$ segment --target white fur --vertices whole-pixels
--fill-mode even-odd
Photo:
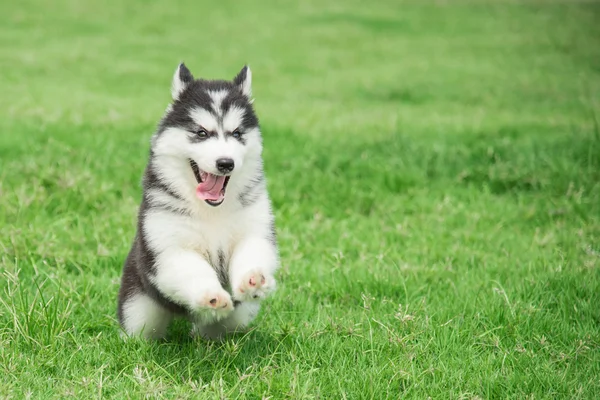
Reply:
[[[261,297],[266,295],[271,291],[275,289],[275,281],[270,279],[274,273],[277,266],[277,255],[271,250],[273,247],[272,243],[262,236],[248,236],[238,242],[230,262],[230,275],[233,282],[243,282],[246,276],[252,275],[260,273],[264,274],[266,281],[264,286],[252,290],[252,288],[234,285],[232,289],[234,298],[241,301],[251,301],[254,295]],[[240,289],[244,289],[243,294]]]
[[[190,116],[194,121],[194,122],[210,132],[214,132],[218,131],[219,127],[218,121],[214,114],[202,108],[196,108],[190,111]]]
[[[186,202],[175,198],[169,195],[163,191],[155,189],[150,189],[147,194],[151,205],[154,206],[167,206],[173,209],[184,210],[188,207],[187,206]]]
[[[146,338],[151,338],[156,339],[164,336],[168,325],[172,319],[172,314],[146,295],[142,294],[136,294],[127,300],[124,306],[124,313],[127,317],[125,325],[126,329],[125,333],[129,335],[136,336],[140,335]]]
[[[186,305],[195,312],[193,316],[194,332],[210,338],[217,338],[226,333],[242,329],[253,320],[259,309],[259,301],[275,289],[274,273],[278,266],[278,254],[275,246],[266,239],[270,234],[270,226],[264,221],[269,221],[271,212],[267,195],[263,188],[258,188],[260,194],[257,201],[249,207],[243,208],[237,202],[233,201],[243,187],[244,178],[236,185],[232,178],[224,203],[216,209],[196,200],[195,207],[186,202],[192,216],[183,215],[151,208],[144,221],[144,232],[152,249],[158,254],[156,275],[153,282],[165,296],[178,303]],[[162,337],[172,316],[147,296],[136,296],[129,300],[124,313],[127,334],[141,334],[148,338]],[[209,254],[217,254],[219,250],[223,251],[230,268],[229,273],[232,293],[235,299],[244,302],[234,310],[228,309],[221,312],[204,308],[199,303],[209,295],[217,293],[233,301],[221,286],[214,270],[208,263]],[[162,163],[161,172],[176,176],[185,170],[167,158],[156,160]],[[257,279],[264,275],[266,282],[262,287],[253,291],[248,289],[248,275],[255,274]],[[150,192],[151,199],[175,206],[181,206],[181,201],[169,199],[155,192]],[[245,293],[241,293],[240,288],[246,288]],[[189,195],[195,200],[194,194]]]
[[[234,193],[227,193],[226,200],[220,207],[211,209],[200,203],[192,217],[154,210],[145,217],[145,233],[150,245],[159,255],[157,259],[157,272],[154,283],[167,297],[196,311],[194,318],[196,332],[201,333],[208,337],[217,337],[216,331],[228,332],[244,327],[251,321],[258,310],[258,302],[275,288],[275,280],[273,275],[278,265],[277,249],[266,239],[269,234],[269,226],[263,222],[269,219],[270,207],[266,194],[250,207],[242,208],[234,202],[227,202],[227,197]],[[223,251],[230,267],[229,274],[234,298],[245,302],[231,313],[220,313],[201,308],[197,303],[209,292],[229,296],[221,287],[215,272],[208,262],[209,254],[217,254],[219,250]],[[253,272],[259,280],[264,275],[266,283],[263,287],[253,291],[248,290],[247,279]],[[241,293],[240,288],[246,288],[245,293]]]
[[[245,114],[245,110],[236,106],[229,107],[227,114],[223,118],[223,130],[226,132],[232,132],[240,126],[242,121]]]
[[[179,193],[186,195],[186,199],[196,202],[195,193],[196,182],[192,171],[189,166],[188,159],[194,160],[198,165],[200,169],[206,172],[217,174],[216,160],[225,157],[233,159],[235,164],[235,169],[228,185],[226,198],[230,196],[230,191],[242,181],[240,189],[251,179],[260,163],[260,153],[263,147],[258,138],[259,132],[250,129],[246,135],[247,145],[243,145],[233,138],[225,138],[222,134],[216,138],[212,138],[203,142],[190,144],[186,136],[191,134],[177,128],[168,128],[154,141],[155,163],[156,171],[163,181],[176,188]]]
[[[227,96],[229,92],[225,90],[221,90],[219,91],[209,91],[208,93],[211,98],[213,111],[219,116],[221,116],[222,111],[221,106],[222,100]]]
[[[158,207],[149,209],[144,219],[143,232],[149,246],[156,255],[156,274],[150,278],[164,296],[192,311],[195,332],[214,339],[226,333],[242,329],[254,319],[260,307],[260,301],[275,289],[276,284],[273,276],[278,266],[278,254],[275,245],[268,239],[270,235],[271,208],[264,181],[258,184],[253,196],[257,201],[244,208],[237,199],[240,194],[262,169],[262,146],[259,129],[252,129],[245,133],[246,145],[224,135],[225,131],[230,132],[238,127],[244,115],[244,109],[233,107],[222,118],[221,123],[208,111],[200,109],[191,110],[191,117],[206,129],[219,132],[218,137],[191,144],[188,135],[193,134],[172,126],[153,138],[152,166],[159,179],[165,182],[182,198],[178,199],[157,189],[150,189],[147,194],[151,205],[164,205],[187,211],[179,214]],[[127,301],[124,312],[126,332],[151,338],[163,336],[172,315],[145,295],[136,295]],[[224,202],[218,207],[212,207],[196,197],[195,190],[197,183],[187,159],[193,159],[204,172],[216,173],[216,159],[226,156],[234,160],[235,166],[227,188]],[[227,264],[232,295],[222,288],[216,272],[209,263],[219,252],[223,253]],[[208,307],[207,300],[217,297],[223,306],[217,309]],[[222,100],[221,93],[212,93],[214,105]],[[243,302],[234,309],[233,299]]]
[[[176,70],[172,80],[171,91],[172,98],[174,101],[178,99],[180,95],[185,89],[187,85],[180,79],[180,71],[181,65],[179,65]]]
[[[151,206],[144,217],[142,232],[149,246],[156,256],[156,273],[149,277],[159,291],[170,300],[191,310],[194,332],[213,339],[244,328],[254,319],[260,307],[260,301],[275,289],[276,283],[273,276],[278,266],[277,247],[270,241],[272,214],[264,180],[258,184],[252,196],[256,200],[250,205],[242,206],[237,198],[262,170],[262,142],[257,128],[245,132],[245,145],[225,134],[239,127],[244,117],[244,109],[232,106],[224,116],[220,106],[228,93],[224,90],[210,93],[214,113],[200,108],[192,109],[190,115],[194,122],[210,132],[217,132],[217,137],[195,143],[189,139],[194,133],[172,126],[152,138],[152,166],[159,179],[169,185],[179,198],[171,196],[159,189],[150,189],[147,194]],[[129,334],[140,334],[151,339],[163,336],[173,315],[146,295],[137,294],[127,300],[123,310],[125,331]],[[197,183],[188,160],[194,160],[202,171],[217,174],[216,160],[225,157],[233,159],[235,167],[231,175],[223,204],[213,208],[195,196]],[[222,288],[216,271],[210,264],[218,254],[223,254],[228,271],[231,288]],[[175,101],[187,87],[180,79],[179,67],[173,79],[172,95]],[[241,86],[242,93],[251,98],[251,73],[249,69]],[[159,206],[185,211],[180,214]],[[243,301],[237,307],[233,307],[233,300]],[[218,307],[211,306],[211,300],[217,299]]]
[[[237,332],[242,330],[250,324],[257,314],[260,308],[260,302],[245,302],[236,308],[232,313],[222,320],[209,324],[202,325],[196,324],[192,333],[201,335],[206,338],[213,339],[221,339],[225,334]]]
[[[252,83],[252,73],[249,66],[247,68],[245,80],[242,82],[241,89],[243,94],[250,99],[251,99],[252,95],[252,91],[251,87]]]

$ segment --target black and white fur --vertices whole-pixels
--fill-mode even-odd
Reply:
[[[275,238],[274,221],[263,172],[261,136],[251,97],[251,71],[246,65],[232,81],[195,80],[184,64],[179,64],[172,82],[172,103],[168,107],[151,142],[149,161],[143,179],[143,198],[139,211],[137,232],[124,266],[118,302],[118,319],[126,335],[150,338],[163,338],[174,315],[184,315],[192,321],[196,333],[212,339],[246,327],[258,313],[261,300],[275,289],[274,273],[278,267],[278,255]],[[224,200],[219,204],[198,198],[196,188],[199,184],[199,175],[212,174],[217,178],[227,175]],[[221,170],[217,162],[226,158],[233,170]]]

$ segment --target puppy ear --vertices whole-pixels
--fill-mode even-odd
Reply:
[[[234,79],[233,82],[236,86],[238,86],[244,95],[250,99],[251,99],[252,91],[251,87],[252,75],[250,68],[246,64]]]
[[[190,83],[193,82],[194,78],[188,68],[187,68],[182,61],[179,65],[176,70],[172,81],[171,92],[173,101],[179,100],[178,99],[181,94]]]

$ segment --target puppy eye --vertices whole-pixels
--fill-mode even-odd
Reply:
[[[239,139],[241,137],[242,133],[237,129],[232,132],[232,136],[237,139]]]
[[[204,128],[200,127],[199,127],[194,133],[200,137],[203,138],[207,137],[208,135],[207,131]]]

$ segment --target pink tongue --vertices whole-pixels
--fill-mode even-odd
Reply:
[[[210,200],[214,201],[222,199],[223,195],[221,194],[224,185],[225,177],[223,176],[218,176],[211,174],[207,174],[203,182],[199,184],[196,189],[196,194],[199,199],[206,200]]]

